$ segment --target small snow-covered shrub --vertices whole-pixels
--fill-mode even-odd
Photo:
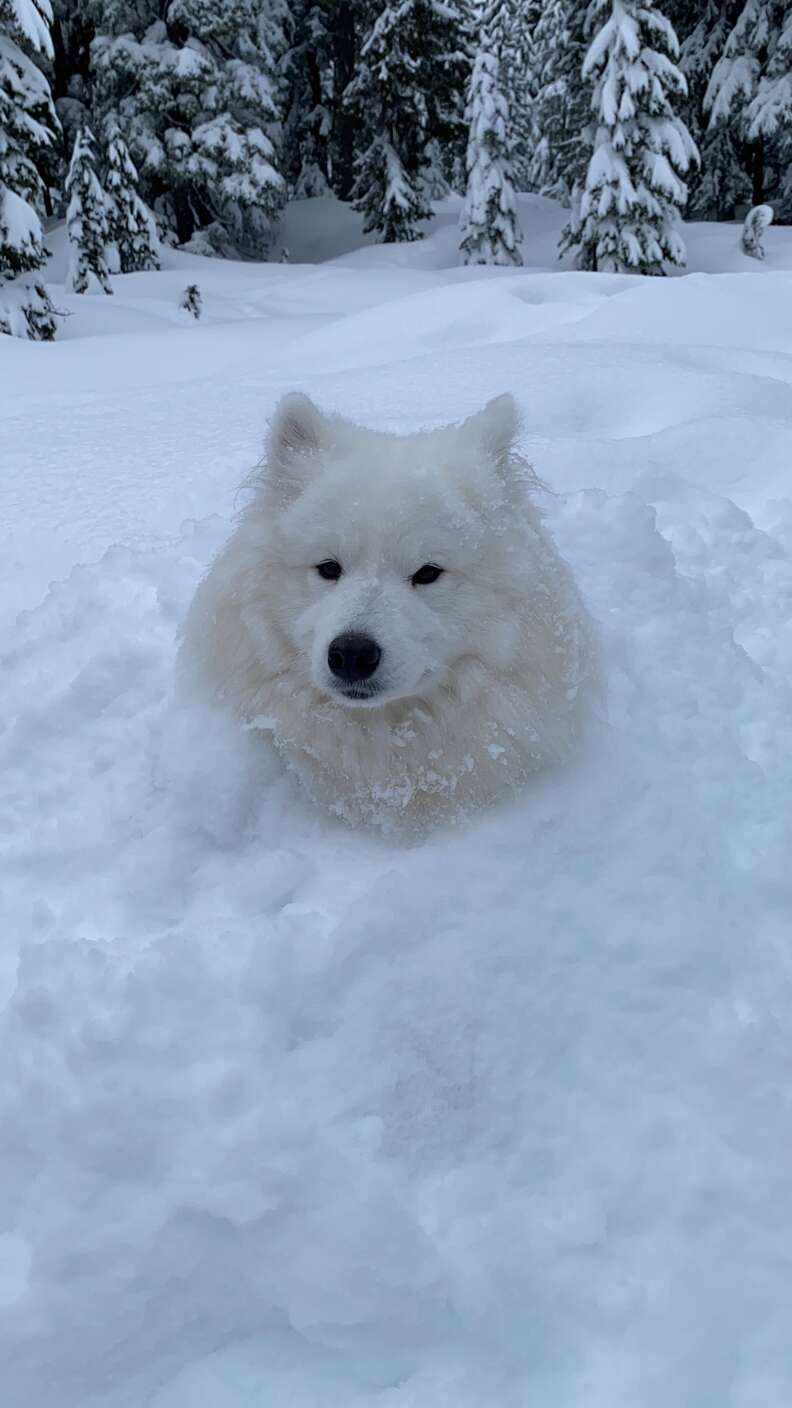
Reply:
[[[765,232],[773,222],[774,214],[773,208],[765,204],[753,207],[748,213],[743,224],[741,239],[741,247],[746,254],[760,260],[765,259],[764,238]]]
[[[200,290],[198,284],[190,284],[186,288],[179,306],[197,320],[201,317],[203,304]]]

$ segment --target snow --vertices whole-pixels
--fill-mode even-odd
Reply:
[[[443,202],[426,242],[351,250],[350,213],[319,197],[286,212],[291,264],[226,263],[166,250],[164,271],[113,277],[114,299],[64,293],[65,232],[51,231],[50,293],[72,315],[54,346],[0,338],[3,470],[0,486],[1,823],[0,1352],[8,1408],[373,1408],[788,1408],[792,1391],[789,1042],[792,808],[792,500],[790,496],[792,232],[771,227],[762,266],[740,252],[740,225],[686,227],[691,273],[663,280],[557,271],[551,253],[564,213],[546,200],[521,198],[526,270],[457,267],[457,202]],[[461,416],[508,388],[525,411],[524,447],[548,487],[546,515],[600,625],[609,686],[609,717],[578,763],[468,827],[408,848],[345,830],[316,812],[245,732],[172,702],[176,632],[199,577],[230,529],[238,485],[258,457],[264,423],[278,395],[293,385],[368,423],[400,431]],[[187,282],[201,287],[204,318],[187,322],[177,305]],[[309,266],[327,228],[330,260]]]
[[[41,243],[41,221],[32,206],[18,194],[9,188],[4,188],[0,194],[0,226],[3,232],[4,242],[19,256],[30,257]]]
[[[52,19],[52,10],[49,0],[10,0],[9,8],[10,12],[9,20],[33,48],[47,55],[52,55],[52,41],[50,31]]]

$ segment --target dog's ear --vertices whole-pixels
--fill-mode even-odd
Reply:
[[[505,467],[509,459],[519,427],[519,417],[517,407],[513,396],[507,392],[489,401],[483,409],[464,423],[464,429],[474,436],[489,459],[498,467]]]
[[[292,392],[283,397],[277,405],[270,424],[267,446],[267,469],[270,480],[285,498],[296,497],[314,473],[316,457],[329,443],[329,428],[327,420],[309,397],[302,393]]]

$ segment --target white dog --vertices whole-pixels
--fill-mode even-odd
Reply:
[[[518,789],[530,774],[567,753],[580,727],[596,676],[590,625],[568,570],[541,527],[531,494],[537,482],[513,452],[517,413],[511,396],[500,396],[463,424],[403,437],[376,432],[320,412],[306,396],[292,393],[281,402],[272,421],[265,464],[238,527],[200,586],[186,621],[181,660],[186,674],[250,725],[267,732],[310,793],[349,821],[426,823],[455,816]]]

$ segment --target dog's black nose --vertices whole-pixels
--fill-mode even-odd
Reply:
[[[345,633],[335,638],[331,643],[328,650],[328,665],[333,675],[347,684],[355,684],[369,679],[375,672],[379,664],[382,652],[376,641],[364,635],[355,633]]]

